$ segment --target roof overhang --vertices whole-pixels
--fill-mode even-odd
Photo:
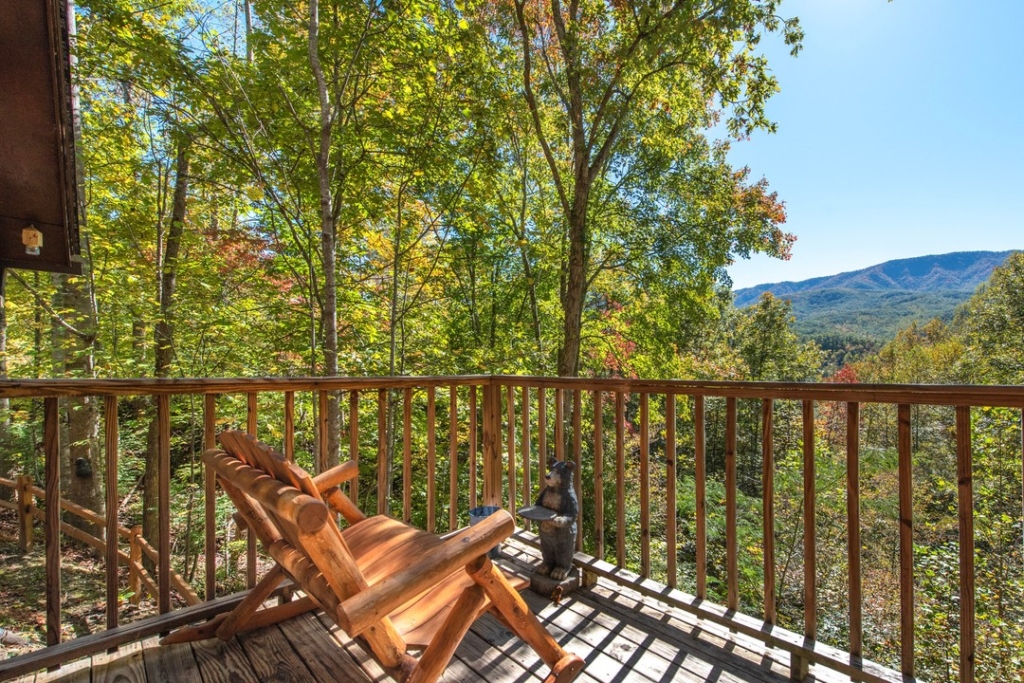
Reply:
[[[5,3],[0,15],[0,129],[0,270],[15,268],[77,274],[81,273],[78,212],[78,169],[75,151],[75,100],[70,75],[69,38],[73,24],[73,11],[67,0],[19,0]],[[25,243],[41,242],[38,248]]]

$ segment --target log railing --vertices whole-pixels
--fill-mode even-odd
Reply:
[[[359,462],[362,480],[353,483],[349,493],[365,507],[404,518],[437,532],[466,523],[468,509],[479,504],[517,508],[536,497],[549,457],[577,462],[575,488],[581,496],[578,563],[587,571],[612,578],[793,653],[793,677],[802,678],[810,662],[824,663],[865,681],[899,680],[898,676],[864,660],[861,469],[863,423],[869,410],[894,408],[899,576],[899,668],[903,676],[915,676],[914,471],[914,408],[926,406],[952,406],[959,527],[959,680],[973,681],[976,667],[972,407],[1024,409],[1024,387],[746,383],[476,376],[372,379],[330,378],[206,380],[0,381],[0,399],[43,399],[45,486],[27,496],[42,498],[42,517],[47,561],[47,632],[50,645],[60,642],[60,535],[69,529],[60,519],[60,398],[87,396],[103,398],[108,510],[118,510],[119,402],[123,396],[154,396],[157,425],[159,532],[151,557],[156,565],[155,592],[160,613],[170,612],[174,580],[171,524],[172,398],[203,396],[203,447],[211,446],[221,423],[239,424],[293,458],[303,458],[296,439],[319,446],[304,465],[316,469],[328,463],[326,408],[331,392],[340,392],[345,410],[341,455]],[[843,408],[846,496],[847,633],[839,651],[819,644],[818,491],[822,453],[818,413],[835,405]],[[798,564],[802,566],[802,637],[780,628],[777,476],[783,451],[800,456],[800,499],[786,501],[800,511]],[[756,591],[740,575],[740,561],[751,552],[739,542],[740,489],[759,492],[762,569]],[[216,490],[209,476],[204,485],[204,600],[216,599]],[[107,557],[107,628],[117,630],[118,563],[124,555],[116,543],[102,547]],[[693,518],[684,518],[677,509],[684,472],[692,486]],[[710,572],[709,549],[724,536],[724,570]],[[113,514],[91,520],[107,528],[107,538],[126,539]],[[256,582],[257,547],[248,544],[247,584]],[[759,592],[762,604],[750,605],[741,596]],[[709,490],[721,485],[722,500],[709,500]],[[21,480],[0,480],[22,492]],[[296,404],[315,410],[314,422]],[[777,445],[784,429],[789,446]],[[16,495],[21,507],[35,505]]]

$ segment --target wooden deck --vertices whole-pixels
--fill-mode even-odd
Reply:
[[[782,652],[602,579],[593,587],[576,592],[557,605],[526,590],[524,597],[565,649],[586,659],[586,668],[577,680],[589,683],[636,682],[738,683],[781,682],[789,680],[789,654]],[[71,663],[54,672],[44,672],[14,680],[37,683],[270,683],[336,681],[391,681],[360,642],[347,637],[324,615],[307,614],[275,626],[244,634],[226,643],[216,639],[162,648],[154,637],[127,645],[112,654],[101,654]],[[547,670],[534,654],[489,614],[474,624],[442,679],[448,682],[524,683],[543,680]],[[505,545],[502,565],[521,571],[538,552],[516,540]],[[835,672],[812,666],[810,680],[830,683],[851,680]]]

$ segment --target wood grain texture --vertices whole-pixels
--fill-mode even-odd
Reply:
[[[532,483],[531,470],[531,431],[530,408],[530,391],[528,387],[522,387],[520,399],[521,409],[521,436],[520,441],[522,469],[523,469],[522,496],[523,505],[530,505],[535,499]],[[531,529],[531,522],[527,520],[520,521],[527,529]],[[538,471],[538,478],[543,477],[543,471]]]
[[[625,494],[625,452],[624,443],[626,426],[625,421],[625,398],[622,392],[616,392],[615,419],[616,430],[615,445],[615,475],[616,497],[616,558],[618,566],[625,567],[626,553]]]
[[[388,396],[386,389],[380,389],[377,394],[377,514],[382,515],[389,514],[390,472],[388,460],[387,435]]]
[[[514,388],[509,385],[506,389],[506,399],[507,421],[506,425],[507,435],[506,439],[507,453],[507,489],[508,497],[507,510],[513,511],[517,509],[517,495],[516,436],[516,417]]]
[[[737,434],[737,400],[730,396],[726,401],[725,467],[725,488],[726,544],[727,602],[728,609],[738,609],[739,600],[738,579],[737,493],[737,459],[736,452]]]
[[[860,442],[859,438],[860,418],[860,406],[856,403],[847,403],[846,407],[847,411],[847,533],[850,651],[853,656],[861,656],[863,648],[861,547],[860,496]]]
[[[900,573],[901,649],[901,671],[908,676],[914,676],[914,593],[913,570],[913,491],[912,468],[911,407],[906,404],[900,404],[897,411],[898,429],[897,437],[898,457],[900,534],[899,539]]]
[[[436,437],[436,396],[434,387],[426,388],[427,398],[427,466],[426,478],[427,486],[427,531],[434,534],[436,530],[437,498],[437,478]],[[411,479],[404,485],[411,486]]]
[[[216,542],[217,538],[216,517],[216,500],[217,494],[215,473],[208,465],[204,465],[204,527],[205,531],[204,556],[205,575],[204,580],[205,591],[204,598],[210,600],[216,597],[216,563],[217,555]],[[204,398],[204,450],[216,448],[216,396],[208,393]]]
[[[815,454],[814,401],[804,400],[802,404],[803,448],[803,489],[804,569],[804,635],[812,639],[816,638],[817,625],[816,524],[816,485]]]
[[[119,651],[111,653],[100,653],[92,656],[92,683],[146,683],[147,679],[141,643],[137,641],[122,646]]]
[[[45,510],[44,527],[46,567],[46,626],[48,647],[61,643],[61,565],[60,542],[61,525],[60,510],[60,439],[58,398],[48,398],[44,400]]]
[[[696,594],[699,599],[706,599],[707,595],[706,583],[707,571],[707,519],[706,496],[705,425],[705,404],[703,396],[694,396],[694,446],[695,468],[695,525],[696,537],[695,541],[696,557]]]
[[[359,486],[358,469],[360,459],[359,428],[359,391],[350,391],[349,396],[349,460],[357,465],[357,476],[349,480],[348,497],[358,505],[360,490]],[[294,461],[293,455],[289,460]]]
[[[646,578],[650,576],[651,565],[650,546],[651,525],[650,506],[650,436],[649,397],[648,393],[642,393],[640,397],[639,464],[640,490],[640,530],[641,552],[641,576]]]
[[[210,639],[191,643],[193,653],[204,683],[265,683],[253,670],[250,663],[244,652],[240,643],[234,639],[226,642],[218,639]]]
[[[147,646],[143,650],[143,654],[147,683],[203,683],[200,671],[191,647],[187,644]]]
[[[763,565],[763,610],[765,622],[776,624],[775,537],[774,476],[775,472],[774,453],[774,402],[765,398],[761,404],[762,480],[762,516],[763,520],[762,539],[764,552]]]
[[[676,425],[677,416],[675,394],[666,394],[665,403],[665,425],[666,491],[666,511],[667,577],[666,584],[672,588],[676,588],[678,575],[677,562],[677,472]]]
[[[604,438],[603,431],[604,427],[603,392],[594,390],[593,395],[594,425],[594,497],[595,517],[594,521],[595,529],[595,555],[604,560],[605,554],[604,499]],[[539,478],[544,473],[539,473]]]
[[[238,640],[252,667],[253,672],[263,681],[286,681],[290,683],[318,683],[317,678],[308,670],[303,660],[294,649],[279,627],[274,626],[239,635]]]
[[[412,473],[412,457],[411,452],[412,430],[412,387],[407,387],[403,394],[403,452],[403,475],[402,479],[403,497],[402,518],[404,522],[409,523],[411,519]]]
[[[157,396],[157,418],[158,426],[157,443],[158,465],[158,536],[157,543],[158,557],[157,564],[158,593],[157,600],[160,614],[170,612],[171,563],[170,486],[171,469],[170,456],[170,396]]]
[[[458,456],[459,434],[458,405],[457,387],[453,386],[449,388],[449,496],[449,508],[448,512],[449,524],[449,531],[454,531],[458,525],[459,497],[459,469]]]
[[[104,398],[104,418],[106,493],[105,555],[106,585],[106,628],[115,628],[118,624],[119,591],[118,586],[118,548],[119,528],[117,511],[119,507],[118,485],[119,453],[118,398],[111,396]]]
[[[960,683],[973,683],[975,679],[976,657],[975,618],[975,565],[973,476],[971,408],[959,405],[956,409],[956,425],[958,492],[960,631]]]
[[[478,419],[477,396],[477,386],[473,385],[469,387],[468,409],[469,413],[469,506],[470,510],[477,507],[478,499]]]

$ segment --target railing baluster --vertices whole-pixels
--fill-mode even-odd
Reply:
[[[428,401],[427,406],[427,472],[426,476],[427,484],[427,521],[426,525],[428,533],[436,533],[436,482],[437,478],[436,455],[436,394],[434,385],[426,388]]]
[[[257,536],[251,528],[247,530],[247,558],[246,571],[247,587],[252,589],[255,585],[257,578]],[[256,392],[248,392],[247,397],[247,432],[254,437],[258,437],[258,396]],[[319,470],[323,471],[326,460],[326,392],[320,392],[320,455]]]
[[[483,506],[500,506],[502,495],[501,419],[501,386],[493,381],[484,386],[483,454],[484,478]]]
[[[650,482],[649,459],[649,395],[645,392],[640,394],[640,500],[641,527],[640,531],[641,543],[641,576],[647,579],[650,575]]]
[[[706,492],[705,431],[705,399],[703,395],[695,395],[694,400],[694,446],[695,468],[695,525],[696,537],[695,541],[696,563],[696,594],[699,599],[707,599],[706,578],[707,574],[706,523]]]
[[[295,401],[295,393],[292,391],[286,391],[284,395],[284,455],[289,462],[294,462],[295,453],[294,440],[294,423]]]
[[[171,583],[170,570],[171,563],[170,552],[171,547],[170,538],[170,414],[169,395],[162,394],[157,397],[158,427],[158,578],[158,609],[161,614],[170,611],[170,587]],[[250,531],[250,539],[254,537]]]
[[[521,390],[521,458],[523,471],[522,494],[523,505],[529,505],[534,500],[532,488],[531,473],[531,433],[530,416],[529,387],[524,385]],[[522,523],[527,530],[532,528],[531,522],[524,519]]]
[[[457,403],[457,386],[453,384],[449,388],[449,515],[449,531],[454,531],[458,525],[458,496],[459,488],[458,465],[458,426]]]
[[[105,396],[104,401],[104,428],[106,459],[106,514],[105,537],[106,589],[106,626],[109,630],[118,626],[119,593],[118,588],[118,509],[119,505],[118,486],[119,441],[118,400],[117,396]]]
[[[898,404],[898,466],[899,482],[900,548],[900,593],[901,615],[901,671],[908,676],[914,676],[914,613],[913,556],[912,465],[911,412],[909,404]]]
[[[507,419],[507,450],[508,488],[508,511],[514,515],[517,508],[516,452],[515,447],[515,405],[514,388],[511,384],[506,387]]]
[[[575,467],[573,479],[574,487],[578,501],[582,501],[582,440],[581,425],[582,397],[580,389],[573,389],[573,460]],[[577,521],[576,550],[580,552],[583,548],[583,504],[578,504]]]
[[[850,402],[847,406],[847,500],[849,611],[850,653],[860,658],[863,649],[861,551],[860,516],[860,476],[859,447],[860,403]]]
[[[738,580],[737,501],[737,459],[736,455],[737,401],[736,397],[727,397],[726,402],[725,470],[726,520],[727,589],[727,608],[737,610],[739,605]]]
[[[204,520],[206,536],[205,541],[205,598],[208,602],[216,597],[216,478],[213,469],[208,465],[204,464]],[[216,448],[216,395],[207,393],[204,397],[204,450]]]
[[[538,416],[537,420],[538,428],[538,477],[542,478],[547,471],[547,422],[546,417],[547,413],[546,390],[544,387],[539,387],[537,400],[538,410]]]
[[[388,500],[390,488],[387,441],[387,425],[388,391],[380,388],[377,395],[377,484],[377,513],[381,515],[390,515]]]
[[[594,490],[595,512],[595,534],[596,538],[595,555],[600,560],[605,560],[604,518],[604,483],[603,460],[603,393],[599,390],[593,391],[594,431]]]
[[[817,626],[816,561],[816,514],[815,457],[814,404],[813,400],[803,400],[802,405],[803,449],[803,472],[804,490],[803,494],[804,552],[804,636],[815,639]]]
[[[770,399],[763,399],[761,420],[762,430],[762,503],[763,527],[763,549],[764,553],[763,564],[763,600],[764,620],[774,625],[777,621],[775,595],[776,580],[775,575],[775,521],[774,498],[774,402]]]
[[[973,479],[971,410],[969,406],[956,406],[956,417],[958,492],[959,549],[960,579],[959,584],[960,606],[960,683],[973,683],[975,679],[975,593]]]
[[[45,508],[44,527],[45,547],[47,644],[52,646],[61,643],[61,583],[60,520],[61,515],[60,498],[60,453],[59,406],[57,398],[48,397],[44,399],[44,455],[45,459],[44,472],[44,494]]]
[[[411,502],[412,480],[411,445],[412,401],[412,388],[408,387],[404,390],[403,417],[403,520],[406,524],[411,522]]]
[[[314,466],[317,473],[328,470],[329,448],[329,439],[328,435],[329,429],[329,423],[328,419],[329,411],[329,392],[325,390],[317,391],[318,399],[318,447],[317,461]]]
[[[625,460],[624,443],[625,421],[625,405],[624,396],[621,391],[616,391],[616,555],[618,567],[625,567],[626,561],[626,555],[625,530],[626,526],[625,515]]]
[[[565,445],[564,390],[558,387],[555,391],[555,459],[559,461],[565,461],[565,456],[564,449]]]
[[[676,421],[676,405],[675,394],[667,393],[665,399],[665,412],[666,434],[665,454],[666,460],[666,530],[667,552],[667,585],[672,588],[677,587],[677,511],[676,488],[677,484]]]
[[[258,438],[258,394],[255,392],[247,392],[247,417],[246,421],[247,427],[247,432],[253,436]]]
[[[359,390],[354,390],[349,393],[349,460],[359,465]],[[349,496],[354,503],[359,507],[359,479],[358,475],[349,481]]]
[[[472,384],[469,388],[469,441],[469,505],[470,509],[477,507],[478,501],[478,474],[477,469],[478,455],[477,432],[478,417],[477,412],[477,386]]]

